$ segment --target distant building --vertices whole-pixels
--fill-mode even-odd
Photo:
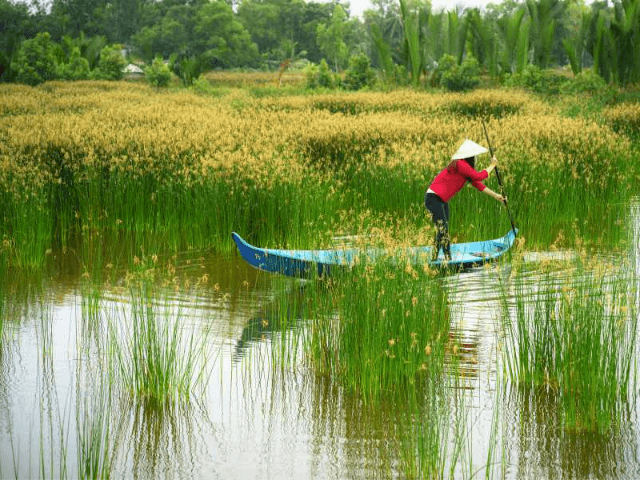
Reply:
[[[144,72],[139,66],[129,63],[124,69],[124,73],[126,78],[139,78],[144,77]]]

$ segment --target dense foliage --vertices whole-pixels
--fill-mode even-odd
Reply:
[[[640,82],[640,0],[618,0],[611,2],[576,0],[508,0],[490,5],[485,9],[456,7],[446,10],[433,9],[429,0],[404,1],[374,0],[373,7],[359,16],[352,15],[348,1],[330,3],[298,0],[241,0],[234,9],[225,0],[163,0],[156,2],[54,0],[49,8],[44,2],[29,9],[10,0],[0,0],[0,79],[34,84],[51,79],[113,78],[118,76],[101,68],[98,74],[88,73],[82,56],[94,71],[104,46],[123,45],[127,61],[150,64],[157,55],[167,62],[171,58],[174,72],[189,86],[203,72],[215,69],[255,68],[272,70],[304,61],[319,65],[324,58],[333,72],[342,72],[365,54],[374,70],[380,71],[381,85],[438,85],[451,90],[464,90],[476,86],[476,70],[499,82],[512,75],[522,75],[531,66],[541,69],[568,67],[576,76],[588,67],[607,82],[623,85]],[[447,72],[440,65],[444,60]]]

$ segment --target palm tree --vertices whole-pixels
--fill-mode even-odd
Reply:
[[[614,72],[614,80],[623,85],[640,81],[640,0],[623,0],[614,4],[614,18],[611,23],[610,30],[615,50],[617,68]]]
[[[527,0],[526,4],[531,22],[531,39],[533,50],[533,63],[541,68],[545,68],[549,66],[556,30],[557,24],[566,7],[566,2],[559,0]]]
[[[408,53],[412,82],[415,87],[419,86],[420,76],[423,70],[424,57],[423,56],[422,30],[421,26],[428,18],[428,11],[423,8],[414,9],[410,9],[407,0],[400,0],[401,13],[403,22],[406,49]]]
[[[582,70],[584,55],[587,48],[587,42],[592,22],[592,15],[590,11],[583,12],[580,21],[580,25],[574,35],[563,39],[562,43],[571,65],[572,71],[575,75],[579,74]]]
[[[613,12],[603,9],[599,9],[594,13],[592,21],[592,37],[588,43],[589,48],[594,60],[594,71],[607,81],[611,81],[621,85],[640,81],[640,0],[623,0],[615,3]]]
[[[471,52],[480,63],[487,66],[489,73],[492,77],[497,77],[498,73],[498,54],[499,48],[495,25],[493,21],[481,17],[479,9],[473,9],[468,11],[466,16],[469,29],[469,45]]]
[[[506,15],[500,18],[498,22],[499,31],[501,35],[502,44],[499,62],[502,70],[510,73],[521,72],[528,63],[529,39],[530,39],[531,23],[530,19],[525,19],[526,10],[523,8],[519,8],[510,15]]]

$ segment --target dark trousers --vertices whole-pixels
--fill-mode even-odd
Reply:
[[[441,247],[446,258],[450,260],[451,258],[449,228],[449,208],[448,203],[444,202],[439,196],[433,193],[427,193],[424,200],[426,209],[430,212],[431,216],[436,228],[436,235],[434,253],[433,259],[436,259]]]

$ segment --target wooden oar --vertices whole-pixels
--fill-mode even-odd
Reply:
[[[517,233],[514,220],[508,205],[504,191],[504,189],[499,172],[497,165],[494,170],[500,187],[501,195],[505,198],[504,203],[508,213],[510,220],[513,232],[517,235]],[[493,149],[491,144],[486,126],[484,120],[482,120],[482,124],[489,149],[491,156],[493,160],[494,154]]]

